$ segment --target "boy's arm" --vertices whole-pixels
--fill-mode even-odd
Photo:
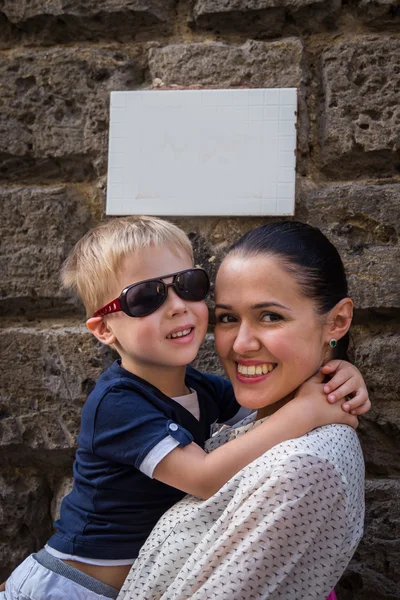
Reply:
[[[306,383],[295,398],[277,411],[257,427],[220,447],[208,454],[193,442],[183,448],[175,448],[158,464],[153,473],[154,478],[176,488],[206,500],[217,492],[230,478],[251,462],[279,443],[305,434],[319,426],[334,423],[341,423],[357,427],[357,418],[343,411],[339,402],[331,406],[326,400],[321,381],[323,375],[317,375]]]
[[[371,407],[371,403],[368,396],[368,392],[363,378],[359,370],[349,362],[341,360],[332,360],[322,367],[321,372],[325,375],[331,376],[331,380],[324,385],[324,390],[328,397],[329,402],[333,402],[343,399],[347,399],[342,405],[342,409],[354,415],[360,415],[369,411]]]

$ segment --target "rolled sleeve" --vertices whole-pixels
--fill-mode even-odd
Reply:
[[[153,477],[153,473],[158,464],[173,450],[178,446],[183,447],[189,444],[193,441],[193,436],[186,430],[170,419],[166,424],[167,436],[155,446],[152,449],[146,456],[139,467],[140,471],[152,478]]]
[[[194,440],[192,434],[179,424],[168,418],[164,414],[143,398],[137,397],[133,399],[123,390],[116,388],[107,394],[99,405],[96,416],[92,442],[92,447],[97,456],[116,462],[132,465],[139,469],[149,453],[168,437],[176,441],[179,446],[186,446]]]
[[[151,478],[153,478],[153,473],[158,464],[174,449],[179,446],[179,442],[171,436],[167,436],[152,449],[147,455],[140,465],[139,470],[146,475]]]

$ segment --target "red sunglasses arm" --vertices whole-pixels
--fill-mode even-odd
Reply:
[[[111,313],[118,312],[122,310],[119,298],[117,298],[112,301],[101,308],[94,313],[93,317],[104,316]]]

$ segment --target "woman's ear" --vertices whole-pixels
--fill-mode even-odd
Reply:
[[[110,345],[116,343],[116,337],[112,331],[109,327],[106,321],[103,317],[97,316],[99,317],[92,317],[87,320],[86,324],[89,329],[97,339],[101,342],[106,345]]]
[[[341,339],[348,331],[352,322],[354,305],[352,300],[349,298],[344,298],[336,304],[330,312],[328,320],[328,328],[327,335],[337,340]]]

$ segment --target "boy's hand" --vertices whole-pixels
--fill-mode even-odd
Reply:
[[[331,360],[321,368],[321,372],[326,375],[330,375],[334,374],[329,382],[325,384],[324,391],[328,396],[328,401],[333,403],[339,400],[345,399],[346,400],[342,405],[343,410],[354,415],[360,415],[369,411],[371,407],[371,403],[368,396],[368,392],[363,378],[359,370],[353,365],[346,361],[340,360]]]
[[[328,403],[324,389],[324,374],[320,371],[300,386],[293,400],[287,403],[283,408],[292,413],[291,416],[300,419],[305,423],[308,432],[317,427],[330,424],[343,424],[348,425],[356,429],[358,425],[358,421],[357,417],[342,409],[342,402],[332,403]]]
[[[6,582],[2,582],[4,583],[0,584],[0,592],[5,591],[5,586]]]

